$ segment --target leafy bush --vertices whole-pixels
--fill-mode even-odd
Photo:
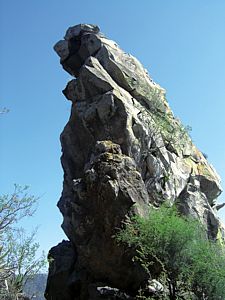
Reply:
[[[180,216],[175,207],[170,207],[167,205],[163,205],[158,209],[151,208],[147,218],[136,216],[118,233],[117,238],[118,242],[123,242],[136,249],[136,258],[142,265],[149,274],[150,278],[160,279],[167,288],[169,299],[207,299],[214,300],[225,299],[225,254],[223,249],[215,242],[208,241],[203,229],[197,221],[190,218]]]

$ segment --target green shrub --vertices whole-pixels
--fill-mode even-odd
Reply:
[[[217,243],[208,241],[203,229],[197,221],[190,218],[180,216],[175,207],[170,207],[166,204],[157,209],[151,208],[147,218],[136,216],[118,233],[117,238],[118,242],[123,242],[136,249],[136,258],[142,265],[149,274],[149,276],[160,279],[168,289],[169,299],[210,299],[214,300],[225,299],[225,256],[224,251]],[[181,295],[190,295],[186,298]]]
[[[192,289],[198,298],[199,299],[207,299],[214,300],[225,299],[225,253],[223,248],[219,244],[206,240],[202,239],[192,244],[189,250],[189,255],[191,258],[191,263],[189,267],[191,271],[190,273],[192,277]]]

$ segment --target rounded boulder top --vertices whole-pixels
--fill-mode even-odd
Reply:
[[[100,32],[100,28],[96,25],[90,24],[80,24],[73,26],[68,28],[68,29],[64,38],[65,40],[69,40],[74,37],[78,36],[85,32],[93,33],[98,34]]]

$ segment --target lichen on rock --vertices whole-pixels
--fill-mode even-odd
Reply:
[[[46,295],[47,300],[54,299],[102,299],[98,291],[114,292],[114,296],[104,299],[127,299],[136,293],[142,283],[148,279],[141,266],[132,261],[132,250],[118,245],[113,237],[126,219],[133,214],[146,214],[149,205],[158,206],[165,201],[176,203],[181,212],[196,218],[204,225],[209,237],[214,239],[224,231],[215,211],[216,200],[222,191],[219,177],[214,169],[207,161],[202,153],[194,146],[188,133],[179,120],[175,118],[167,102],[164,89],[154,82],[138,60],[125,52],[114,42],[104,37],[97,25],[81,24],[68,28],[64,40],[59,41],[54,47],[64,69],[75,77],[67,85],[63,93],[72,104],[70,118],[61,135],[62,153],[61,161],[64,172],[63,190],[58,206],[63,216],[62,227],[70,241],[70,245],[76,254],[76,259],[66,260],[70,264],[60,278],[58,270],[63,260],[56,264],[56,269],[50,267],[48,291]],[[57,289],[51,288],[60,279],[65,281],[66,292],[64,298]],[[61,250],[66,245],[58,245]],[[58,259],[56,254],[54,259]]]

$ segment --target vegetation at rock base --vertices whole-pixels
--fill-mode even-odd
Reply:
[[[117,240],[137,249],[134,259],[139,261],[149,275],[150,279],[155,278],[164,285],[164,293],[156,295],[150,297],[147,291],[147,286],[142,288],[139,294],[139,299],[197,299],[220,300],[225,299],[225,250],[215,241],[209,241],[206,237],[204,230],[199,223],[191,218],[180,216],[176,208],[164,204],[158,209],[151,208],[147,217],[145,218],[138,216],[133,217],[130,221],[126,223],[125,228],[120,230],[117,236]]]
[[[37,258],[36,256],[39,245],[35,240],[36,229],[30,235],[26,235],[23,228],[18,227],[17,223],[23,218],[28,216],[32,216],[36,210],[37,198],[31,196],[27,193],[28,187],[22,187],[15,185],[14,192],[10,195],[4,195],[0,196],[0,299],[5,300],[13,300],[18,298],[18,295],[22,295],[24,287],[27,281],[40,271],[45,265],[45,258],[44,254]]]

